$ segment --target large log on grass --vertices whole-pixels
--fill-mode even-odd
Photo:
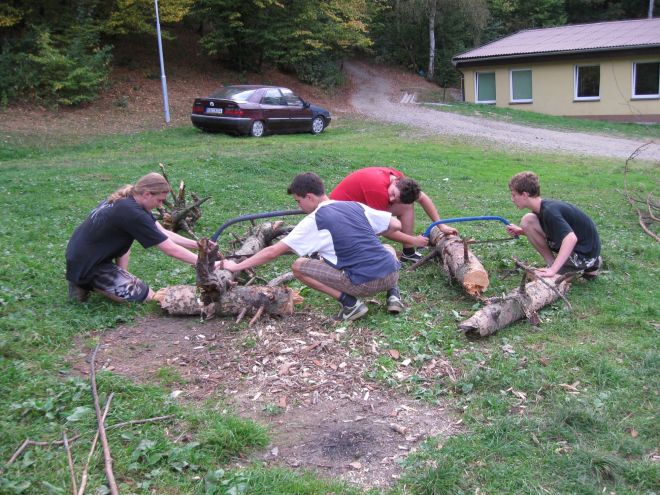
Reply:
[[[479,260],[471,251],[466,243],[457,236],[450,236],[443,234],[437,226],[430,231],[429,242],[435,249],[441,258],[450,275],[459,282],[467,293],[474,297],[478,297],[486,290],[489,285],[489,279],[488,274]]]
[[[524,285],[524,291],[519,286],[501,298],[494,298],[491,303],[476,312],[473,316],[459,324],[459,330],[466,333],[473,333],[482,336],[490,335],[503,328],[523,318],[528,318],[534,324],[539,322],[537,313],[541,308],[554,302],[565,295],[570,286],[570,280],[558,276],[535,280]]]
[[[227,292],[209,304],[204,304],[198,296],[195,285],[180,285],[160,289],[155,296],[162,309],[171,315],[203,315],[207,317],[214,315],[222,316],[237,315],[254,315],[260,311],[267,314],[280,316],[292,314],[294,305],[299,302],[299,296],[289,288],[281,287],[255,286],[238,286]]]
[[[214,315],[239,315],[239,321],[245,314],[255,314],[257,319],[262,313],[273,315],[284,315],[293,313],[293,305],[302,301],[298,294],[287,288],[271,286],[237,286],[236,275],[228,270],[215,269],[215,264],[220,258],[218,247],[206,239],[201,239],[198,243],[198,259],[196,267],[196,286],[183,285],[164,288],[158,291],[155,298],[166,312],[173,315],[203,315],[207,317]],[[254,254],[271,244],[276,238],[290,230],[282,226],[282,222],[266,222],[251,230],[250,234],[242,243],[241,247],[232,257],[240,261]]]

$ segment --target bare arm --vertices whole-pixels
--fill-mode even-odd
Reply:
[[[385,237],[393,241],[403,244],[409,244],[416,247],[426,247],[430,240],[426,237],[421,235],[417,236],[413,236],[400,231],[391,231],[389,230],[381,234]]]
[[[197,249],[197,243],[195,240],[189,239],[166,229],[158,222],[156,223],[157,228],[171,240],[178,245],[188,249]]]
[[[193,253],[181,246],[176,243],[172,240],[168,238],[156,246],[160,250],[167,255],[184,262],[193,265],[195,265],[197,261],[197,256]]]
[[[419,197],[417,201],[424,210],[427,215],[431,220],[433,222],[440,220],[440,217],[436,207],[430,197],[423,192],[421,192]],[[437,227],[444,233],[448,235],[457,235],[458,231],[454,228],[444,224],[441,224]]]
[[[273,245],[265,248],[249,258],[239,263],[236,263],[230,260],[223,261],[223,268],[232,272],[236,272],[265,264],[284,254],[291,252],[291,250],[288,245],[281,241],[280,241]]]
[[[574,232],[567,234],[562,241],[559,251],[554,261],[550,267],[536,270],[537,274],[543,277],[551,277],[557,274],[559,270],[566,262],[576,246],[578,239]]]

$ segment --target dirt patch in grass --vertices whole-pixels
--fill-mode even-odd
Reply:
[[[429,405],[367,378],[367,372],[377,366],[374,361],[389,350],[380,347],[377,332],[357,324],[338,326],[324,316],[310,313],[299,313],[282,319],[264,319],[252,327],[219,318],[201,323],[198,319],[153,316],[99,335],[102,344],[97,356],[97,365],[140,382],[163,383],[181,400],[199,401],[216,397],[232,404],[238,414],[268,425],[271,431],[272,444],[254,457],[268,466],[274,465],[315,471],[330,478],[340,478],[364,487],[385,487],[395,481],[401,473],[400,462],[427,437],[445,438],[460,431],[460,418],[446,405]],[[403,381],[413,373],[428,381],[444,375],[455,377],[458,373],[448,362],[436,360],[416,371],[400,357],[396,378]],[[83,374],[89,374],[89,352],[81,344],[74,360],[74,369]]]

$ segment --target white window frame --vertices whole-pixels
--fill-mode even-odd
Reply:
[[[601,99],[600,92],[601,86],[599,77],[598,96],[580,97],[578,96],[579,76],[579,69],[585,67],[599,67],[599,75],[601,64],[582,64],[574,66],[574,101],[598,101]]]
[[[475,103],[482,104],[496,104],[496,100],[478,100],[479,94],[479,74],[493,74],[495,81],[495,94],[497,95],[496,75],[496,71],[485,71],[481,72],[477,71],[475,73]]]
[[[511,69],[509,72],[510,97],[510,103],[533,103],[533,73],[531,68],[522,68],[518,69]],[[522,72],[524,71],[529,71],[531,76],[532,92],[532,98],[528,99],[514,99],[513,92],[513,72]]]
[[[635,94],[636,83],[637,71],[637,65],[640,64],[658,63],[660,67],[660,61],[646,61],[644,62],[633,62],[632,67],[632,84],[631,91],[633,99],[656,99],[660,98],[660,85],[659,83],[658,93],[649,95],[639,95]]]

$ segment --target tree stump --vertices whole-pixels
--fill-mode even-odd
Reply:
[[[466,292],[473,297],[479,297],[486,290],[489,285],[489,279],[488,274],[479,260],[470,250],[467,243],[456,236],[448,236],[441,232],[438,227],[434,227],[430,233],[430,243],[439,256],[442,260],[444,266],[452,277],[459,282]]]

